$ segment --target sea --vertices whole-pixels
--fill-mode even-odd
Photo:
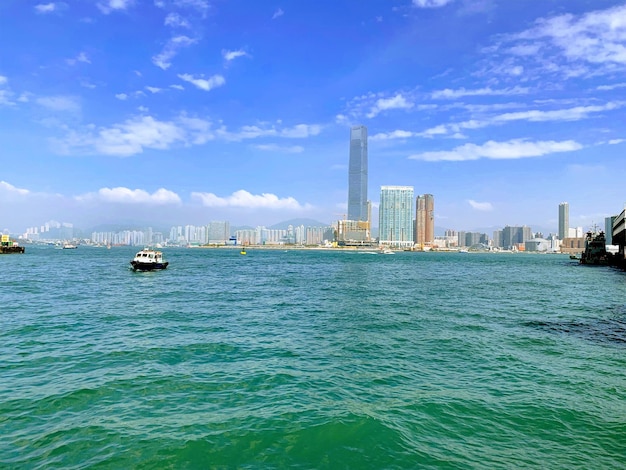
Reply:
[[[248,249],[244,257],[237,249],[163,248],[169,268],[156,272],[133,272],[128,266],[137,248],[79,246],[75,251],[28,245],[24,255],[0,255],[0,469],[14,469],[622,469],[626,468],[626,273],[607,267],[582,266],[564,254],[397,252],[393,255],[347,250]]]

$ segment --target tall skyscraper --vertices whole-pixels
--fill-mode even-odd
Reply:
[[[558,229],[559,239],[563,240],[568,237],[569,227],[569,205],[567,202],[559,203],[559,225]]]
[[[413,216],[413,212],[414,190],[412,186],[382,186],[381,190],[379,208],[379,240],[380,244],[400,247],[412,247],[414,243]]]
[[[434,197],[430,194],[425,194],[423,195],[417,196],[416,203],[415,234],[415,243],[421,247],[428,246],[432,246],[434,242]]]
[[[348,220],[363,221],[368,222],[368,200],[367,196],[368,174],[367,128],[364,126],[355,126],[351,128],[350,135],[349,179],[348,192],[348,212],[347,216]]]

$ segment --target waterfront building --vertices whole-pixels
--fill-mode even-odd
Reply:
[[[525,241],[525,251],[530,252],[547,252],[552,250],[552,244],[551,240],[547,240],[541,237],[536,237]]]
[[[497,230],[493,232],[493,237],[492,246],[498,248],[502,247],[502,230]]]
[[[421,247],[428,246],[432,246],[435,238],[434,233],[434,198],[432,194],[417,195],[416,202],[415,235],[414,239],[416,244]]]
[[[306,239],[305,243],[308,245],[320,245],[333,240],[333,233],[334,231],[332,227],[306,227]]]
[[[561,241],[560,248],[560,253],[576,254],[580,254],[584,251],[585,245],[585,238],[581,237],[571,238],[567,237]]]
[[[519,249],[524,246],[525,242],[532,238],[532,231],[530,227],[526,226],[505,226],[502,231],[501,247],[508,250],[515,249]]]
[[[466,247],[466,232],[464,231],[458,231],[457,234],[457,246],[460,247]]]
[[[613,243],[612,237],[613,231],[613,227],[614,223],[617,218],[617,215],[613,216],[607,217],[605,219],[605,226],[604,230],[605,234],[606,242],[607,245],[612,245]]]
[[[370,243],[371,238],[370,237],[369,223],[360,221],[350,220],[339,220],[337,224],[337,242],[341,245],[354,246],[358,246]]]
[[[559,232],[558,234],[560,239],[563,240],[569,236],[569,205],[566,201],[559,204]]]
[[[367,128],[361,125],[352,127],[350,131],[349,177],[348,192],[348,210],[347,219],[350,220],[368,222],[368,200],[367,196],[368,176],[368,161]]]
[[[411,186],[381,186],[379,209],[379,244],[398,247],[412,247],[414,243],[413,214],[414,188]]]
[[[584,236],[583,227],[578,227],[572,228],[570,227],[567,232],[567,234],[566,238],[583,238]]]
[[[209,244],[226,244],[230,236],[230,225],[228,221],[210,221],[206,228],[207,236],[206,242]]]

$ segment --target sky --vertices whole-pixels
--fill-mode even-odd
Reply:
[[[17,234],[52,219],[84,228],[113,223],[160,226],[205,224],[213,220],[228,220],[232,226],[268,226],[297,217],[329,222],[343,218],[347,209],[349,130],[352,125],[367,125],[369,136],[369,193],[376,227],[381,185],[411,185],[417,194],[434,194],[436,227],[463,230],[520,225],[557,232],[559,202],[570,202],[570,226],[588,228],[623,210],[626,199],[626,2],[606,0],[77,0],[54,1],[4,0],[0,1],[0,215],[0,228]]]

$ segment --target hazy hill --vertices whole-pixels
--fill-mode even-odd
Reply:
[[[306,227],[325,227],[330,225],[329,223],[317,221],[317,220],[306,218],[297,218],[277,223],[267,228],[271,229],[280,230],[284,230],[288,229],[289,225],[294,227],[302,225]]]

